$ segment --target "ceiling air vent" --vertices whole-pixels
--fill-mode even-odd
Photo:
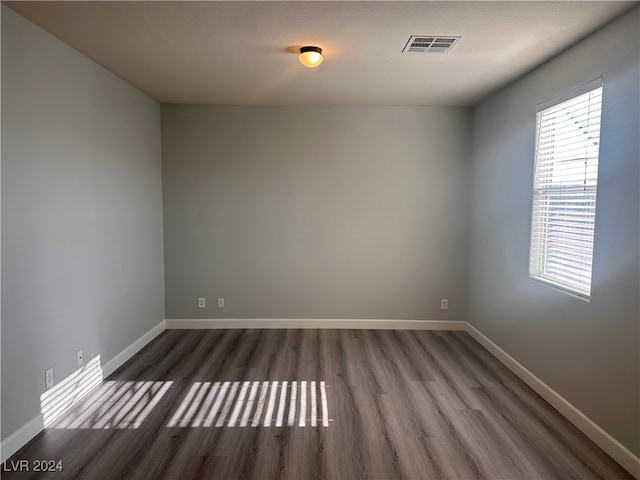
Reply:
[[[419,36],[411,36],[403,50],[403,53],[409,52],[430,53],[448,53],[455,44],[460,40],[461,36],[435,36],[421,35]]]

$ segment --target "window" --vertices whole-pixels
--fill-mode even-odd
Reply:
[[[590,295],[594,237],[602,97],[602,80],[601,78],[537,106],[536,120],[536,141],[529,268],[531,277],[588,299]]]

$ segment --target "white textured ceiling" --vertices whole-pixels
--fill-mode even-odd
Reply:
[[[392,105],[471,105],[616,17],[638,2],[482,2],[425,2],[313,1],[291,2],[207,2],[163,1],[69,2],[48,1],[42,2],[6,2],[11,8],[162,103],[186,103],[276,105]],[[409,37],[413,35],[462,35],[461,39],[449,54],[401,53]],[[324,48],[325,62],[317,69],[306,69],[297,62],[297,50],[304,45],[316,45]]]

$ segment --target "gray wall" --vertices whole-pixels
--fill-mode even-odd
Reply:
[[[2,5],[2,406],[2,439],[40,413],[39,396],[44,390],[44,369],[53,366],[56,380],[61,380],[76,369],[75,351],[82,349],[88,362],[91,352],[100,353],[103,364],[164,319],[160,128],[160,105]]]
[[[637,455],[640,451],[639,410],[640,349],[639,184],[639,71],[638,8],[480,104],[475,113],[473,168],[469,318],[471,323]],[[604,79],[603,106],[592,291],[589,303],[547,287],[528,279],[528,261],[536,104],[602,75]]]
[[[467,109],[430,107],[304,107],[162,106],[162,140],[167,318],[377,318],[400,319],[465,319],[467,269],[469,156],[471,112]],[[440,311],[440,298],[450,299],[450,311]],[[207,297],[207,309],[196,309],[199,296]],[[225,297],[225,310],[216,309],[215,298]]]

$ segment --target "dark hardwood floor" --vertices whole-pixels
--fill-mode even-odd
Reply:
[[[4,464],[3,479],[312,479],[477,479],[632,479],[616,463],[464,332],[325,330],[167,330]],[[61,461],[62,470],[45,473],[32,471],[37,460]],[[27,460],[30,471],[17,472],[18,460]]]

